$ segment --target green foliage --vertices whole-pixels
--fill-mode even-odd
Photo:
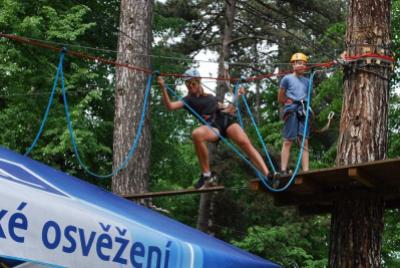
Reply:
[[[399,65],[398,65],[400,58],[400,0],[392,0],[392,29],[393,55],[397,64],[395,71],[392,77],[389,116],[389,129],[388,127],[389,134],[388,157],[391,158],[399,157],[400,147],[400,124],[399,120],[400,116],[400,105],[399,86],[400,78]],[[398,209],[390,210],[385,213],[385,220],[384,235],[382,249],[382,253],[383,267],[400,267],[400,247],[399,249],[400,241],[400,236],[398,235],[400,232],[400,215]]]
[[[155,6],[155,11],[153,11],[157,14],[154,18],[154,25],[153,30],[156,35],[158,34],[162,34],[166,32],[169,32],[175,34],[179,34],[179,32],[183,29],[186,22],[186,21],[183,17],[171,16],[170,12],[167,12],[169,11],[164,9],[166,8],[159,3],[158,2]],[[165,30],[168,29],[168,31]]]
[[[340,117],[342,104],[343,88],[342,82],[343,80],[342,74],[340,70],[336,70],[330,77],[317,77],[317,81],[323,79],[320,83],[315,86],[314,91],[315,96],[313,97],[312,104],[314,115],[311,126],[313,130],[311,140],[312,155],[311,166],[313,168],[323,168],[335,166],[336,150],[336,142],[338,137]],[[328,122],[328,115],[333,111],[335,115],[328,130],[324,132],[319,132]]]
[[[80,6],[72,7],[69,12],[65,14],[59,15],[56,10],[50,7],[46,6],[43,9],[43,19],[48,20],[49,24],[49,29],[45,32],[49,39],[56,39],[72,41],[76,40],[80,36],[84,34],[87,30],[95,26],[95,23],[88,23],[86,24],[82,22],[83,18],[87,11],[84,7]],[[76,27],[77,24],[80,27]]]
[[[253,171],[220,142],[218,157],[214,166],[227,190],[216,196],[214,232],[216,236],[263,257],[272,259],[288,267],[325,267],[327,263],[329,217],[302,217],[290,209],[276,208],[265,195],[249,192],[246,181],[255,177]],[[331,55],[343,51],[344,21],[344,1],[306,1],[281,0],[277,1],[243,1],[256,7],[256,14],[242,3],[238,4],[232,43],[231,74],[250,76],[284,70],[291,53],[300,50],[311,55],[312,62],[331,61]],[[22,44],[2,38],[0,44],[0,144],[23,153],[32,141],[39,127],[50,94],[59,56],[52,51]],[[87,6],[77,5],[75,1],[37,1],[1,0],[0,5],[0,31],[55,42],[116,50],[119,1],[86,1]],[[67,56],[64,70],[73,125],[81,157],[90,169],[102,174],[111,172],[112,150],[114,71],[112,67]],[[219,52],[223,21],[224,2],[207,0],[197,1],[169,0],[164,3],[157,2],[155,6],[153,32],[156,41],[152,50],[152,68],[168,73],[182,73],[185,68],[194,65],[192,58],[195,53],[204,48]],[[150,191],[182,189],[191,187],[200,174],[190,134],[197,122],[184,112],[168,112],[162,104],[158,87],[152,88],[151,111],[152,145],[150,175]],[[336,156],[336,145],[342,101],[342,73],[338,71],[328,76],[316,76],[313,104],[314,113],[313,130],[319,130],[326,124],[329,112],[334,111],[336,115],[330,129],[323,133],[313,132],[311,140],[311,168],[332,167]],[[99,181],[87,175],[78,164],[72,150],[66,124],[61,95],[58,90],[45,130],[31,157],[105,187],[110,187],[109,180]],[[282,122],[279,118],[279,106],[276,100],[278,87],[277,81],[264,79],[260,83],[260,130],[274,159],[278,160],[282,142],[281,132]],[[199,196],[179,196],[152,200],[155,204],[168,210],[170,216],[192,226],[196,223]],[[387,212],[382,257],[386,267],[399,267],[398,210]],[[398,157],[400,152],[399,97],[392,91],[389,118],[389,157]],[[393,52],[398,63],[400,48],[400,0],[393,0]],[[248,117],[244,117],[246,131],[260,152],[261,145]],[[112,52],[89,52],[112,60],[116,55]],[[255,93],[249,93],[248,100],[253,109],[256,98]],[[400,80],[398,70],[393,77],[393,86]],[[296,161],[298,149],[293,148],[291,160]],[[84,48],[69,47],[72,49],[88,53]],[[167,78],[167,83],[175,85],[175,80]],[[285,32],[283,28],[297,36]]]
[[[396,94],[392,94],[391,98],[389,114],[389,141],[388,156],[391,158],[399,157],[400,147],[400,123],[398,119],[399,119],[400,113],[400,96]]]
[[[400,147],[400,124],[398,119],[400,115],[400,98],[399,94],[400,86],[400,72],[398,63],[400,62],[400,1],[398,0],[394,0],[392,4],[392,26],[393,28],[392,33],[393,51],[393,55],[397,64],[394,72],[392,78],[392,85],[390,97],[389,122],[389,137],[388,156],[392,158],[399,157]]]
[[[317,252],[313,246],[326,242],[326,236],[324,233],[329,223],[329,218],[316,217],[304,221],[294,222],[285,225],[265,226],[266,227],[256,226],[250,227],[247,232],[247,236],[243,239],[239,241],[233,241],[233,244],[261,256],[264,256],[276,262],[281,264],[285,267],[326,267],[327,263],[327,250],[322,248]]]
[[[0,116],[2,121],[0,139],[2,145],[23,153],[29,146],[38,131],[52,86],[59,55],[53,51],[26,45],[13,41],[2,39],[0,49],[3,60],[0,64],[1,99]],[[107,78],[111,70],[107,67],[66,56],[64,70],[72,120],[81,157],[93,171],[102,173],[109,172],[111,168],[112,123],[113,117],[109,111],[113,109],[112,98],[113,86]],[[87,9],[79,5],[53,3],[53,1],[41,1],[34,4],[23,1],[2,1],[0,9],[0,24],[2,31],[29,37],[67,43],[73,41],[86,43],[85,34],[89,29],[95,27],[95,23],[84,23]],[[59,90],[51,108],[49,119],[37,146],[32,153],[32,157],[73,174],[94,181],[85,174],[74,158],[69,136],[67,130],[61,95]],[[99,183],[107,186],[107,181]]]
[[[382,249],[382,253],[383,266],[388,268],[393,267],[398,267],[400,264],[400,260],[399,256],[400,250],[400,225],[399,220],[400,216],[398,208],[393,210],[386,211],[385,216],[384,235]]]
[[[342,39],[343,35],[344,37],[346,32],[345,22],[344,21],[340,21],[338,22],[333,24],[327,27],[320,39],[319,38],[318,42],[320,46],[325,46],[332,47],[334,53],[340,53],[345,50],[344,49],[344,43]]]

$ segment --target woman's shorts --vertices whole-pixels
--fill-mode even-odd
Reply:
[[[235,123],[236,123],[236,121],[235,117],[227,113],[219,112],[218,114],[217,112],[215,119],[209,124],[213,127],[218,129],[221,136],[225,138],[227,137],[227,132],[228,127]]]

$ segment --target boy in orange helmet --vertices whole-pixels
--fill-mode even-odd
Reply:
[[[302,138],[304,131],[305,124],[306,104],[310,81],[304,75],[308,58],[304,53],[294,53],[292,56],[290,61],[293,69],[293,73],[284,76],[280,83],[280,86],[278,94],[278,102],[283,105],[283,117],[284,121],[283,136],[284,139],[281,154],[281,175],[288,175],[288,170],[287,170],[290,154],[291,147],[294,140]],[[306,132],[306,139],[304,145],[304,151],[302,157],[302,167],[303,171],[309,171],[309,154],[308,149],[309,127]]]

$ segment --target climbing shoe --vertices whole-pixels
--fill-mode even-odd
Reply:
[[[217,182],[217,178],[215,173],[213,172],[212,171],[210,176],[206,176],[202,174],[201,174],[199,179],[198,180],[195,185],[195,189],[203,189],[209,187],[215,186]]]
[[[272,175],[274,174],[268,174],[267,178],[267,182],[268,181],[270,186],[275,189],[279,188],[280,180],[279,180],[280,178],[279,173],[275,173],[277,174]]]

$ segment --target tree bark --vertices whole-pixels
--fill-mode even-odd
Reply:
[[[261,98],[260,87],[260,81],[258,80],[255,81],[256,85],[256,89],[255,108],[255,119],[258,126],[260,123],[260,105],[261,101],[260,96]],[[257,43],[254,43],[252,47],[252,52],[254,56],[254,62],[259,62],[259,58],[258,53]]]
[[[331,223],[331,242],[329,267],[340,267],[344,268],[355,267],[363,268],[374,267],[380,267],[380,260],[382,235],[384,223],[383,221],[384,207],[384,202],[378,195],[367,199],[358,198],[342,200],[338,202],[334,205]]]
[[[359,61],[348,64],[344,72],[344,96],[336,162],[338,166],[372,161],[386,158],[388,134],[388,107],[390,67],[386,64],[379,64],[375,62]],[[384,202],[382,196],[374,195],[367,199],[357,196],[353,196],[335,203],[332,213],[330,254],[329,267],[345,268],[350,267],[380,267],[380,256],[383,228]],[[390,55],[391,29],[390,22],[391,0],[349,0],[349,13],[347,17],[346,52],[348,56],[358,55],[369,52],[379,54]]]
[[[232,38],[233,26],[234,19],[235,13],[235,6],[236,0],[226,0],[225,3],[224,32],[222,38],[222,44],[219,61],[218,77],[227,77],[228,74],[226,72],[225,64],[229,59],[231,55],[230,50],[230,46]],[[215,194],[211,193],[205,193],[201,194],[198,212],[197,228],[202,231],[208,233],[212,230],[213,224],[213,216],[215,205]],[[225,94],[229,88],[228,83],[230,81],[218,80],[217,83],[217,91],[216,95],[219,100],[223,101]],[[208,146],[210,158],[210,163],[215,164],[215,155],[217,152],[216,143],[210,143]]]
[[[212,231],[213,227],[215,207],[215,197],[216,193],[210,193],[203,193],[200,195],[200,199],[198,211],[197,225],[196,228],[208,234],[213,235]],[[215,161],[216,149],[216,145],[213,143],[208,146],[210,158],[210,162],[215,165]]]
[[[234,23],[235,11],[236,0],[225,0],[225,9],[224,24],[224,28],[222,38],[222,44],[219,58],[218,77],[226,77],[226,70],[225,65],[228,63],[231,56],[231,51],[230,46],[232,42],[232,35],[234,27]],[[217,83],[217,97],[222,100],[223,100],[225,93],[229,90],[228,81],[218,80]]]
[[[113,155],[113,169],[117,168],[124,161],[131,146],[138,126],[142,108],[146,83],[148,75],[142,72],[135,72],[126,68],[118,67],[116,71],[115,108]],[[142,55],[150,54],[152,35],[151,27],[152,23],[153,1],[143,0],[121,0],[120,27],[120,31],[118,43],[118,52],[117,61],[147,69],[150,67],[150,58]],[[112,186],[113,192],[117,194],[132,194],[147,191],[149,172],[151,140],[149,120],[151,115],[148,110],[136,152],[126,167],[113,177]]]

